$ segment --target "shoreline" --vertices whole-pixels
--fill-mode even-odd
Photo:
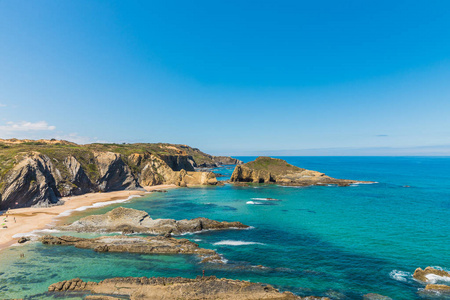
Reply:
[[[0,252],[5,249],[17,243],[19,237],[14,236],[31,232],[37,230],[49,229],[48,226],[55,222],[60,222],[69,217],[74,212],[87,209],[96,208],[93,204],[100,203],[104,206],[116,203],[119,200],[126,200],[132,196],[143,196],[148,192],[155,190],[178,188],[174,185],[157,185],[144,187],[145,191],[133,190],[107,192],[105,193],[90,193],[77,196],[73,196],[61,198],[64,204],[49,207],[35,208],[30,207],[14,209],[10,209],[7,215],[7,222],[3,222],[7,214],[0,215],[0,223],[9,227],[5,229],[0,228]]]

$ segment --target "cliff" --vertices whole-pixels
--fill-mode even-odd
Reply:
[[[32,206],[45,206],[57,203],[60,197],[82,194],[92,192],[102,192],[137,189],[147,186],[161,184],[175,184],[180,186],[204,184],[209,185],[218,184],[215,175],[209,172],[195,172],[195,167],[204,164],[216,164],[214,157],[185,145],[159,144],[98,144],[78,145],[67,141],[49,140],[20,140],[14,139],[4,140],[0,139],[0,210]]]
[[[303,186],[335,184],[341,186],[347,186],[353,183],[362,182],[360,181],[341,179],[336,179],[319,172],[300,168],[292,165],[283,160],[267,157],[258,157],[256,160],[242,165],[237,165],[234,170],[230,179],[231,182],[273,183],[284,185]]]

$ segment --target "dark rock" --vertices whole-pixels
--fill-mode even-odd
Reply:
[[[20,243],[20,244],[28,242],[30,239],[27,237],[22,237],[18,239],[18,243]]]

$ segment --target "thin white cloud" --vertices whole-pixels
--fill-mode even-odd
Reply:
[[[6,107],[8,105],[1,103],[0,102],[0,107]]]
[[[20,122],[7,122],[6,125],[1,125],[0,128],[0,134],[8,133],[13,132],[19,132],[40,131],[51,131],[56,129],[56,127],[48,124],[46,121],[30,122],[26,121],[22,121]]]
[[[58,134],[53,137],[56,139],[61,140],[65,140],[79,144],[101,143],[105,143],[106,141],[98,139],[97,137],[91,138],[92,137],[81,136],[77,134],[79,133],[71,133],[69,134]]]

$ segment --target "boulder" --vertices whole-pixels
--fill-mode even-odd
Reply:
[[[445,280],[450,280],[450,273],[443,270],[439,270],[431,267],[426,267],[423,271],[421,268],[417,268],[414,273],[413,276],[414,279],[424,282],[433,282],[433,283],[441,277]]]

